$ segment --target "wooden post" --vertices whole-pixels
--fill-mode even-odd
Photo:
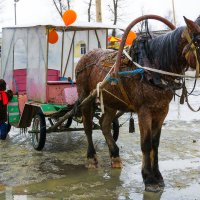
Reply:
[[[96,21],[98,22],[102,22],[102,18],[101,5],[101,0],[96,0]]]
[[[174,0],[172,0],[172,4],[173,14],[173,21],[176,28],[176,20],[175,11]]]

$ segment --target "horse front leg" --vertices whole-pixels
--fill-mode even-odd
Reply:
[[[160,187],[164,187],[165,186],[163,178],[161,173],[159,169],[158,149],[159,147],[161,131],[164,120],[168,112],[168,108],[166,105],[166,109],[161,109],[163,110],[158,113],[154,113],[154,116],[152,124],[152,145],[151,158],[152,168],[154,175],[157,180]]]
[[[154,176],[155,177],[157,181],[159,186],[162,187],[164,187],[165,186],[163,178],[161,173],[159,169],[158,156],[158,149],[160,140],[161,130],[161,126],[158,126],[154,127],[152,132],[153,132],[152,144],[151,159],[151,163]]]
[[[84,129],[85,133],[87,137],[88,146],[87,151],[87,168],[97,168],[98,166],[98,162],[95,149],[94,147],[92,135],[93,124],[93,120],[94,108],[92,103],[90,103],[88,104],[83,106],[81,110],[82,112],[83,121]]]
[[[111,160],[111,164],[112,168],[121,168],[122,166],[121,160],[119,154],[119,149],[115,142],[111,133],[111,125],[114,118],[116,114],[117,110],[114,110],[110,108],[105,107],[105,112],[102,116],[99,121],[101,126],[102,131],[107,143],[108,147],[109,147],[109,151]]]
[[[154,175],[152,168],[152,144],[152,116],[150,111],[149,111],[145,108],[141,109],[140,110],[138,113],[139,124],[141,141],[142,159],[142,175],[145,186],[145,190],[148,191],[156,191],[158,188],[158,182]]]

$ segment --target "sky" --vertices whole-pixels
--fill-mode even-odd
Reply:
[[[19,0],[16,6],[17,20],[17,25],[32,24],[45,24],[60,23],[61,19],[53,5],[51,0]],[[166,17],[171,10],[172,12],[172,0],[121,0],[121,9],[120,14],[123,20],[118,22],[126,27],[131,21],[143,14],[156,14],[161,16]],[[195,20],[200,14],[200,5],[199,0],[174,0],[175,10],[177,26],[184,25],[183,15],[190,19]],[[3,8],[3,14],[1,11],[0,17],[3,21],[0,26],[14,26],[14,0],[7,0]],[[72,9],[76,11],[78,16],[77,21],[87,21],[87,7],[86,2],[89,0],[71,0]],[[112,24],[111,17],[107,4],[113,1],[109,0],[102,0],[102,8],[103,22]]]

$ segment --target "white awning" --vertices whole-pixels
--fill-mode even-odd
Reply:
[[[69,26],[65,26],[65,24],[61,22],[62,23],[50,24],[28,24],[12,26],[3,27],[3,29],[8,28],[19,28],[34,27],[38,26],[55,27],[56,29],[73,30],[90,29],[123,29],[126,27],[123,27],[115,25],[103,23],[95,22],[76,22]]]

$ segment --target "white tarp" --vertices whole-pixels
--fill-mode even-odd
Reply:
[[[2,57],[2,76],[7,83],[9,88],[12,89],[17,86],[13,85],[16,84],[13,78],[13,69],[22,69],[26,68],[27,74],[26,88],[27,92],[28,99],[40,102],[45,102],[46,100],[46,51],[46,27],[41,27],[18,28],[17,29],[9,28],[3,29],[3,34]]]
[[[71,77],[75,82],[75,77],[74,73],[76,65],[81,56],[91,50],[100,47],[104,49],[106,48],[107,32],[107,28],[94,29],[94,26],[90,29],[81,29],[82,27],[77,28],[77,30],[65,30],[64,36],[63,53],[62,57],[62,29],[56,26],[59,38],[55,44],[47,44],[47,26],[35,26],[31,27],[27,27],[3,28],[2,64],[2,70],[1,75],[6,81],[10,89],[16,88],[16,82],[13,78],[13,70],[23,69],[27,71],[26,78],[26,91],[28,99],[44,103],[46,102],[46,97],[47,71],[47,67],[50,69],[55,69],[60,71],[60,76]],[[47,58],[47,51],[49,45],[48,56],[48,61]],[[62,68],[60,67],[62,62]],[[99,40],[100,46],[98,43]]]
[[[71,31],[66,31],[64,34],[64,42],[63,57],[63,61],[62,65],[63,67],[61,76],[63,76],[64,71],[66,71],[64,75],[66,77],[71,77],[75,82],[75,73],[74,73],[76,65],[82,55],[76,55],[76,52],[81,50],[80,44],[85,44],[86,46],[86,54],[89,50],[90,51],[99,47],[97,37],[98,37],[100,43],[100,47],[104,49],[106,49],[106,41],[107,33],[106,29],[99,29],[101,30],[96,30],[97,35],[95,34],[95,30],[91,30]],[[50,44],[49,47],[48,65],[50,69],[54,69],[61,70],[61,66],[62,38],[62,34],[58,33],[59,37],[58,42],[54,44]],[[74,39],[73,41],[73,37],[74,35]],[[70,50],[71,47],[71,52]]]

